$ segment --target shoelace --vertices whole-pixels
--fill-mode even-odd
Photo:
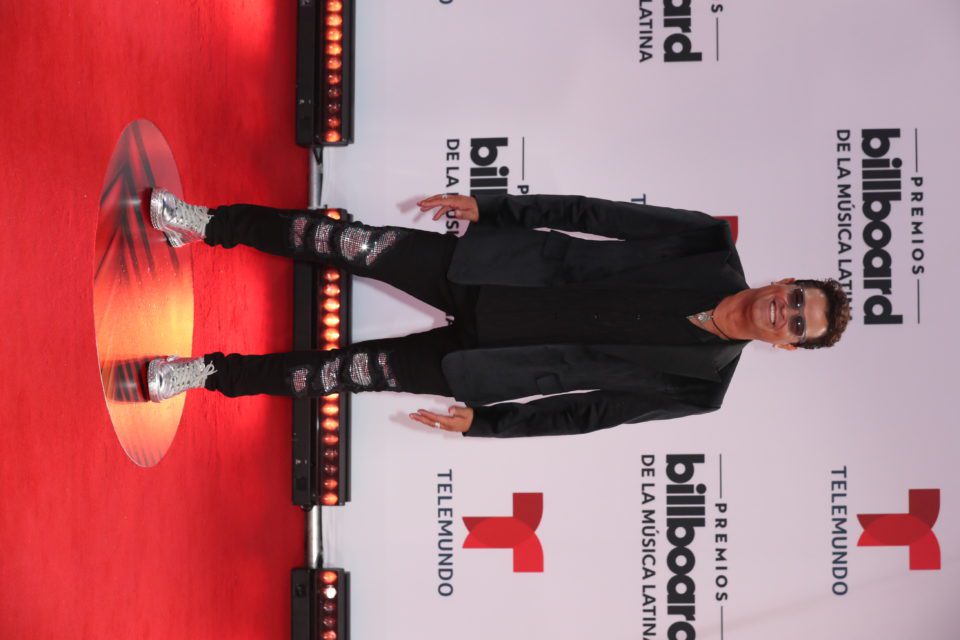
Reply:
[[[205,212],[205,207],[189,204],[180,200],[174,208],[174,220],[177,224],[188,228],[197,234],[201,234],[212,216]]]
[[[208,376],[216,372],[215,366],[211,363],[204,365],[202,358],[184,365],[173,365],[171,374],[163,379],[167,388],[167,393],[175,395],[188,389],[196,388],[203,384]]]

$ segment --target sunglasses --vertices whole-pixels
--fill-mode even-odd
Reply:
[[[803,343],[806,339],[806,325],[803,313],[805,302],[805,296],[803,287],[797,286],[790,294],[788,301],[788,306],[798,312],[790,318],[788,324],[788,328],[791,334],[798,338],[797,343]]]

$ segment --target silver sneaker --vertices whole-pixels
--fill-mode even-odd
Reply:
[[[167,190],[159,188],[153,188],[150,199],[150,211],[151,223],[154,228],[164,232],[170,245],[176,248],[205,238],[205,229],[211,217],[208,212],[210,208],[197,205],[191,205],[181,200]]]
[[[151,401],[158,402],[169,399],[189,389],[203,388],[208,376],[216,372],[213,363],[205,365],[203,357],[193,358],[179,358],[175,356],[151,360],[148,366],[147,376],[148,390]]]

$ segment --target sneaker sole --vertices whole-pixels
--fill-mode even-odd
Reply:
[[[159,403],[163,400],[160,396],[160,383],[159,368],[163,363],[163,359],[155,359],[149,362],[147,374],[148,390],[150,401]]]

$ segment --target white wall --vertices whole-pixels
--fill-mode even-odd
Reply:
[[[446,140],[508,137],[496,165],[509,167],[509,192],[576,193],[739,216],[739,246],[748,281],[757,286],[788,275],[838,276],[838,258],[851,258],[855,320],[841,344],[829,351],[786,353],[758,344],[747,347],[721,412],[672,422],[631,425],[581,437],[494,441],[439,434],[410,426],[404,414],[419,407],[446,408],[445,399],[369,393],[354,399],[353,503],[324,513],[326,562],[352,571],[355,638],[644,638],[642,587],[657,600],[656,639],[680,618],[666,610],[665,455],[702,452],[695,481],[707,484],[708,522],[694,541],[697,638],[720,638],[721,604],[725,639],[960,637],[960,618],[953,604],[960,589],[958,436],[952,409],[958,355],[955,238],[960,229],[954,195],[960,127],[960,6],[956,2],[693,0],[691,41],[702,62],[671,63],[663,61],[663,1],[475,0],[400,2],[358,2],[356,144],[328,151],[324,200],[370,222],[443,230],[412,207],[418,197],[446,190],[446,168],[465,179],[470,159],[446,160]],[[864,325],[863,231],[860,131],[869,128],[900,128],[889,157],[901,158],[903,199],[890,211],[893,305],[902,325]],[[905,548],[857,548],[857,513],[906,512],[908,489],[940,488],[941,508],[934,530],[943,553],[940,571],[910,571]],[[545,509],[538,532],[546,556],[544,573],[513,573],[509,551],[463,549],[463,516],[508,516],[513,492],[543,492]],[[357,281],[355,340],[419,331],[444,322],[441,314],[376,284]],[[847,595],[832,594],[830,471],[846,466],[849,545]],[[453,596],[437,593],[437,473],[452,470],[455,543]],[[655,455],[656,576],[642,580],[641,461],[641,455]],[[838,256],[837,157],[850,157],[853,205],[851,250]],[[729,536],[726,571],[717,571],[714,555],[721,454]],[[923,234],[911,237],[909,193],[914,176],[923,177]],[[641,5],[652,11],[654,58],[639,63]],[[837,152],[837,130],[851,130],[853,149]],[[926,252],[920,264],[909,253],[918,245]],[[721,573],[730,583],[722,590],[714,586]]]

